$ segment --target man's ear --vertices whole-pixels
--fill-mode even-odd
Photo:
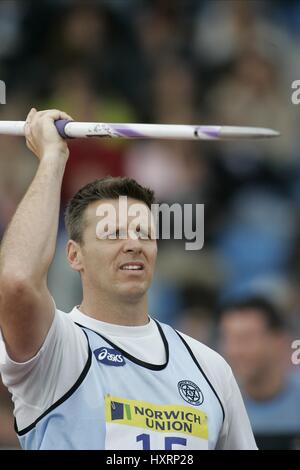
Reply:
[[[80,245],[76,242],[72,240],[69,240],[66,247],[66,252],[68,261],[72,269],[78,272],[82,270],[83,266],[82,261],[82,251]]]

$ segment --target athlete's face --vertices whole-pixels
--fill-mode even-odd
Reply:
[[[101,293],[107,298],[112,296],[121,300],[137,300],[146,294],[153,276],[157,252],[157,246],[153,231],[154,227],[149,208],[140,201],[128,198],[126,207],[121,205],[119,199],[101,200],[90,204],[87,208],[84,215],[85,226],[83,237],[83,244],[79,246],[73,242],[69,242],[69,249],[68,256],[73,268],[81,273],[83,286]],[[78,251],[72,262],[72,251],[75,247]]]

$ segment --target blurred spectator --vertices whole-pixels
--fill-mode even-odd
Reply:
[[[135,25],[142,50],[151,65],[162,58],[171,55],[182,53],[185,49],[189,32],[187,18],[188,2],[184,2],[176,0],[154,0],[144,2],[143,7],[138,10],[138,14],[135,19]]]
[[[197,94],[195,89],[200,88],[200,82],[196,83],[194,70],[190,63],[184,60],[171,56],[158,63],[154,69],[154,73],[152,79],[150,93],[152,94],[151,107],[149,114],[154,122],[161,123],[174,123],[191,124],[196,123],[200,113],[196,111],[195,102]]]
[[[238,1],[234,0],[208,0],[198,7],[199,16],[195,18],[194,39],[194,51],[195,57],[209,74],[212,80],[216,80],[219,74],[226,66],[239,57],[254,49],[260,54],[267,56],[282,65],[280,72],[287,75],[292,74],[299,70],[297,62],[297,48],[291,36],[292,30],[285,29],[286,23],[282,20],[285,12],[288,16],[293,9],[286,5],[280,10],[280,1],[272,2],[265,0]],[[286,53],[287,49],[289,51],[288,58]],[[281,21],[277,22],[280,15]]]
[[[299,123],[299,117],[295,106],[287,106],[289,87],[283,79],[279,63],[273,61],[268,57],[251,50],[245,52],[237,58],[233,65],[220,81],[211,89],[206,99],[212,121],[218,120],[220,124],[233,125],[267,127],[278,129],[281,133],[281,138],[277,140],[267,140],[256,142],[234,143],[224,146],[223,152],[230,160],[231,165],[238,164],[240,158],[251,156],[259,160],[269,159],[275,167],[284,168],[295,164],[298,153],[299,139],[297,131]]]
[[[245,404],[259,448],[299,448],[300,438],[300,370],[292,370],[291,355],[291,340],[283,318],[272,304],[261,298],[253,298],[239,303],[226,304],[221,310],[220,325],[220,339],[222,351],[232,367],[243,393]]]

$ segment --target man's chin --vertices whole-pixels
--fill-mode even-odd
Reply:
[[[127,301],[131,300],[132,301],[137,301],[143,298],[146,294],[148,289],[145,285],[144,283],[140,283],[133,285],[134,284],[123,286],[119,289],[119,293],[120,297]]]

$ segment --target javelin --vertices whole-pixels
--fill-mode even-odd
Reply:
[[[277,131],[272,129],[257,127],[224,126],[214,125],[200,125],[146,124],[140,124],[80,122],[68,120],[56,120],[55,125],[62,138],[81,138],[90,137],[140,139],[172,139],[187,140],[217,140],[240,139],[251,139],[277,137],[281,134]],[[0,121],[0,134],[24,136],[25,121]]]

